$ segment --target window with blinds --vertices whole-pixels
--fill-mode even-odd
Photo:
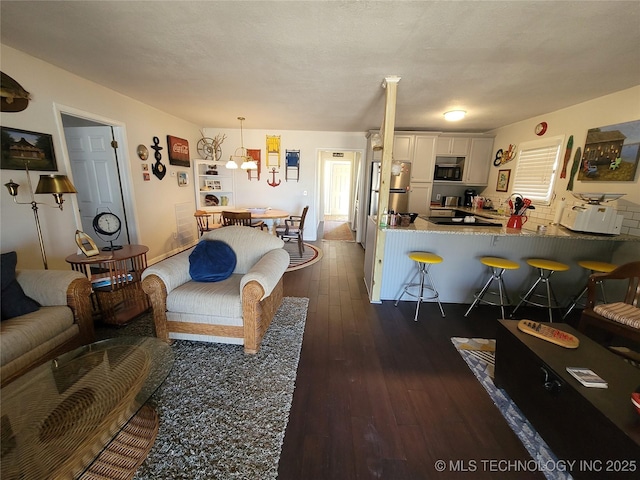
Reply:
[[[530,199],[533,203],[549,205],[552,197],[564,136],[559,136],[522,143],[520,147],[518,162],[515,172],[512,191]]]

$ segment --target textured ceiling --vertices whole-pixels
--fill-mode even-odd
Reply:
[[[401,129],[486,131],[640,84],[640,1],[498,1],[388,2],[360,1],[203,1],[128,1],[41,2],[1,0],[0,7],[2,43],[203,127],[238,128],[238,116],[246,117],[244,128],[344,131],[360,131],[381,127],[385,90],[380,86],[385,76],[399,75],[396,127]],[[441,113],[456,106],[468,110],[468,118],[456,125],[444,121]],[[29,79],[16,78],[28,91]]]

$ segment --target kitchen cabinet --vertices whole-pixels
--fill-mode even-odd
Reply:
[[[465,156],[469,153],[470,137],[448,136],[440,136],[437,138],[436,151],[436,155],[459,156]]]
[[[196,200],[196,209],[214,212],[222,211],[225,208],[233,207],[235,202],[234,197],[234,184],[233,171],[226,168],[224,162],[197,159],[193,161],[194,163],[194,184]]]
[[[430,209],[431,195],[433,184],[431,183],[410,183],[408,211],[412,213],[424,214],[429,215]]]
[[[470,185],[487,185],[492,161],[494,138],[471,138],[469,154],[466,158],[463,175],[463,183]]]
[[[414,139],[414,135],[397,135],[397,133],[394,137],[393,156],[393,160],[411,162],[412,160],[413,147]]]
[[[435,135],[415,135],[414,148],[411,175],[411,182],[432,182],[434,169],[436,144],[438,137]]]

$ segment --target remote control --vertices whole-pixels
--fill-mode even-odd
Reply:
[[[530,320],[520,320],[518,324],[518,329],[523,332],[550,342],[565,348],[577,348],[579,345],[579,339],[571,334],[555,328]]]

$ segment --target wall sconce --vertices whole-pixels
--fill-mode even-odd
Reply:
[[[56,206],[50,205],[40,202],[36,202],[29,173],[28,162],[25,162],[25,167],[29,191],[31,198],[31,202],[21,202],[17,201],[18,190],[19,184],[15,183],[11,178],[5,185],[13,199],[14,203],[22,205],[30,204],[33,211],[44,268],[48,270],[48,265],[44,245],[38,213],[38,205],[45,205],[63,210],[63,194],[68,193],[77,193],[76,189],[66,175],[57,175],[51,174],[45,175],[41,175],[36,189],[35,194],[51,194],[55,197]]]
[[[226,165],[226,168],[234,169],[238,169],[238,165],[234,158],[241,162],[240,168],[246,170],[253,170],[257,169],[257,165],[251,156],[249,156],[247,151],[244,147],[243,140],[243,124],[242,122],[246,119],[243,117],[237,117],[241,124],[241,147],[237,148],[233,155],[230,158]]]

